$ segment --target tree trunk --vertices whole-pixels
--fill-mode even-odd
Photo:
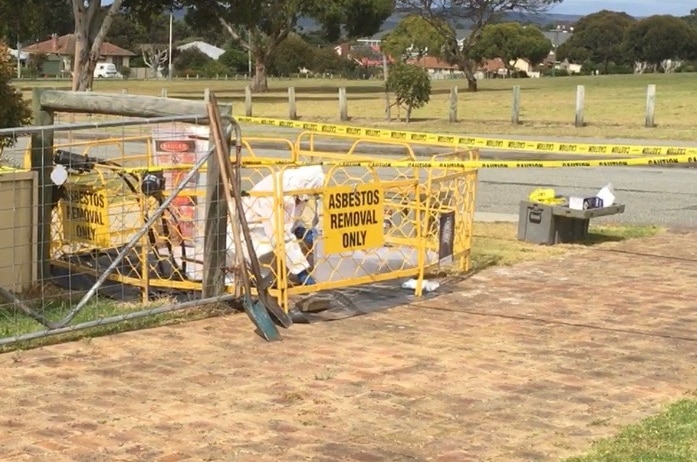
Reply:
[[[411,119],[411,115],[412,107],[407,105],[405,119],[406,123],[409,123]]]
[[[72,87],[73,91],[89,91],[92,87],[94,70],[100,56],[101,46],[113,21],[113,17],[119,10],[124,0],[113,0],[105,17],[99,23],[101,4],[101,0],[89,0],[86,6],[83,0],[73,0],[73,9],[75,24],[75,50],[73,68],[73,82]]]
[[[266,56],[260,55],[255,57],[255,73],[253,78],[252,87],[252,92],[264,92],[268,91],[267,73],[266,64]]]
[[[604,61],[604,74],[607,75],[608,75],[609,65],[609,58],[606,58]]]
[[[474,63],[468,59],[463,59],[459,64],[460,69],[462,70],[465,75],[468,85],[468,92],[477,92],[478,88],[477,80],[474,74]]]
[[[89,41],[89,25],[87,22],[87,16],[85,11],[75,12],[75,47],[73,59],[72,90],[75,91],[86,91],[81,88],[81,81],[83,65],[87,60],[90,46]]]
[[[468,85],[468,91],[471,92],[477,92],[478,90],[478,83],[475,77],[472,74],[471,76],[466,74],[466,77]]]

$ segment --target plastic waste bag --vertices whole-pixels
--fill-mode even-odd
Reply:
[[[613,187],[612,183],[609,183],[599,191],[597,195],[598,198],[602,199],[602,203],[603,207],[608,207],[614,205],[615,201],[614,187]]]
[[[422,289],[426,292],[430,292],[434,291],[440,287],[440,283],[434,281],[424,280],[423,282]],[[417,279],[410,279],[401,284],[402,289],[412,289],[410,290],[416,289],[417,283]]]

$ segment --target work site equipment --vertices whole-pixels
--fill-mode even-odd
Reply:
[[[260,300],[255,303],[252,299],[252,293],[250,280],[244,252],[238,250],[243,249],[240,227],[247,246],[248,255],[257,287],[262,279],[257,257],[251,242],[242,203],[238,180],[239,176],[232,169],[228,147],[228,141],[223,134],[215,97],[211,92],[208,107],[208,113],[210,120],[210,134],[215,142],[217,157],[224,194],[228,209],[228,219],[233,233],[237,259],[237,267],[233,273],[235,276],[239,276],[242,286],[242,304],[247,314],[257,327],[266,340],[280,340],[280,335],[269,315],[271,311],[279,320],[287,316],[278,306],[271,303],[264,298],[265,292],[263,287],[259,289]]]
[[[71,298],[54,309],[44,294],[33,301],[2,296],[18,308],[12,314],[29,322],[37,331],[17,329],[0,344],[158,314],[203,304],[237,300],[253,317],[261,335],[270,340],[281,338],[274,323],[287,328],[297,317],[293,311],[312,304],[313,297],[328,296],[359,287],[363,295],[388,293],[386,283],[394,284],[394,290],[403,291],[401,278],[414,279],[412,294],[420,296],[427,278],[447,272],[466,272],[469,266],[477,170],[447,165],[431,168],[402,165],[390,166],[384,159],[416,161],[416,147],[428,152],[427,160],[477,160],[478,152],[421,143],[302,133],[296,139],[242,137],[234,118],[208,116],[215,103],[215,96],[198,118],[183,116],[166,121],[126,120],[94,124],[99,133],[73,133],[41,146],[50,148],[49,204],[51,208],[50,273],[42,278],[69,292]],[[256,217],[247,223],[243,205],[262,202],[280,204],[292,196],[316,198],[307,202],[303,225],[293,232],[310,265],[307,273],[317,284],[297,284],[295,270],[289,271],[283,239],[272,238],[288,233],[279,213],[260,237],[260,223]],[[324,180],[304,191],[282,186],[282,182],[301,162],[321,169]],[[224,214],[236,234],[208,248],[209,227],[224,237],[219,225]],[[323,140],[349,145],[344,152],[322,151]],[[254,188],[266,178],[275,178],[272,189]],[[329,161],[360,161],[360,165],[325,165]],[[342,316],[369,311],[369,307],[343,310]],[[212,159],[222,168],[208,177]],[[211,206],[224,195],[228,206]],[[221,255],[236,259],[230,265]],[[372,285],[381,285],[381,291],[372,291]]]

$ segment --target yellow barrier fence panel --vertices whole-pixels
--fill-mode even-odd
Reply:
[[[447,265],[458,271],[468,270],[477,169],[461,167],[463,162],[478,162],[478,152],[444,143],[435,147],[439,154],[425,159],[414,154],[416,144],[398,140],[351,139],[345,153],[323,152],[317,148],[325,139],[337,138],[332,134],[303,133],[294,141],[281,138],[243,138],[240,145],[242,162],[240,182],[250,237],[261,266],[264,285],[270,284],[270,292],[287,311],[295,298],[314,292],[402,278],[417,278],[417,294],[428,271]],[[88,171],[72,172],[55,209],[54,250],[56,265],[98,275],[117,252],[137,232],[192,167],[200,152],[208,148],[206,137],[191,140],[180,133],[163,130],[148,137],[77,142],[62,148],[98,159],[101,148],[116,151],[107,161],[101,160]],[[204,166],[188,183],[109,280],[140,288],[145,299],[152,290],[201,291],[205,257],[203,245],[207,173]],[[246,249],[235,249],[229,223],[225,266],[227,291],[239,292],[238,251],[250,258]],[[321,168],[324,181],[308,189],[295,188],[284,180],[301,166]],[[315,284],[299,279],[298,258],[307,262],[307,273]],[[297,229],[317,230],[311,244]],[[302,196],[304,207],[292,208],[292,201]],[[89,262],[89,256],[98,251],[100,262]]]

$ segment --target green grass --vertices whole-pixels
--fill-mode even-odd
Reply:
[[[636,226],[593,226],[589,229],[588,238],[585,244],[590,245],[598,243],[613,241],[621,241],[629,239],[644,238],[649,238],[666,230],[656,226]]]
[[[576,244],[565,244],[550,246],[538,245],[517,240],[517,223],[497,222],[493,223],[475,223],[474,228],[472,250],[472,269],[476,272],[491,266],[509,266],[528,261],[540,260],[562,256],[582,247],[639,238],[647,238],[666,231],[662,228],[651,226],[590,226],[588,237],[584,242]]]
[[[511,135],[694,140],[693,125],[694,115],[697,110],[697,93],[693,92],[697,74],[668,74],[585,76],[532,79],[492,79],[480,81],[478,93],[466,93],[464,80],[434,81],[431,102],[425,107],[414,111],[410,129],[476,135]],[[360,125],[406,127],[402,122],[385,122],[382,82],[377,80],[355,81],[336,79],[271,79],[269,93],[253,95],[254,116],[284,118],[288,116],[287,87],[296,87],[297,110],[300,119],[339,122],[337,87],[347,87],[350,123]],[[169,97],[200,99],[206,87],[212,89],[221,101],[232,102],[236,116],[244,113],[244,89],[246,81],[205,80],[137,81],[96,81],[94,91],[120,93],[124,88],[130,94],[161,95],[161,88],[167,88]],[[643,128],[647,84],[657,84],[656,117],[657,128]],[[586,86],[585,118],[587,126],[580,128],[573,127],[576,85]],[[515,84],[521,86],[521,125],[510,124],[512,88]],[[452,86],[460,87],[458,106],[459,123],[447,124],[449,93]],[[32,87],[41,86],[68,89],[66,81],[16,82],[29,99]]]
[[[692,462],[697,460],[697,400],[691,399],[683,399],[672,404],[663,412],[634,425],[624,428],[616,437],[598,442],[593,447],[588,454],[568,459],[566,462]]]
[[[165,325],[209,317],[221,313],[221,306],[207,306],[199,308],[151,315],[144,317],[50,336],[33,340],[24,341],[0,347],[0,353],[77,340],[83,338],[91,338],[128,331]],[[121,302],[106,298],[96,298],[86,304],[69,325],[73,326],[85,322],[123,315],[145,309],[154,309],[163,305],[170,300],[153,301],[146,306],[136,302]],[[82,294],[72,293],[54,288],[47,288],[49,294],[44,297],[36,294],[28,294],[23,297],[28,305],[50,321],[56,322],[61,320],[79,300]],[[46,330],[43,325],[8,305],[0,305],[0,338],[16,336]]]

